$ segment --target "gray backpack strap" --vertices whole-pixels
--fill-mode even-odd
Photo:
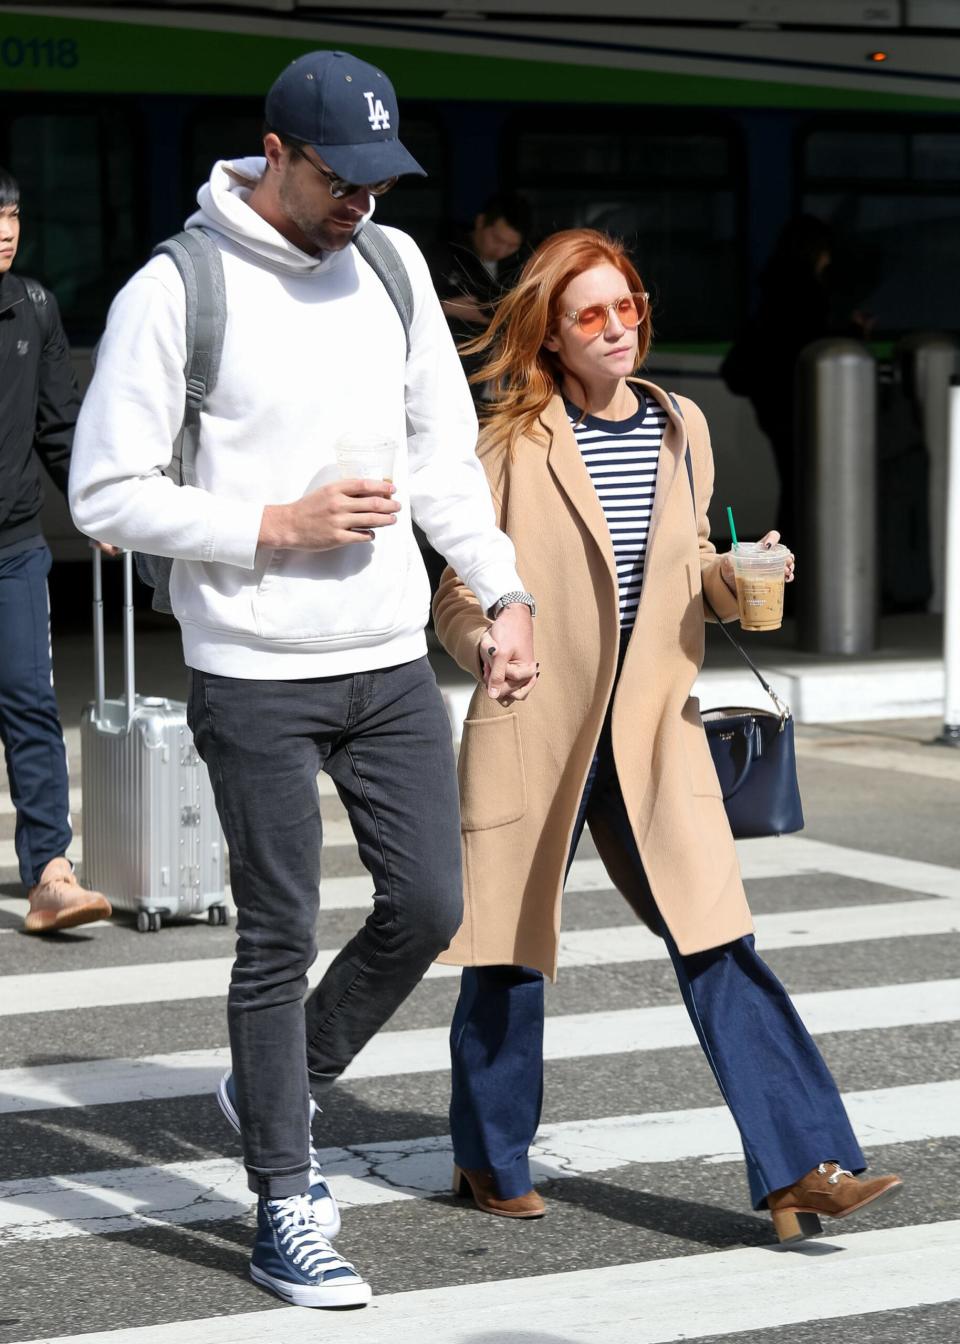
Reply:
[[[359,253],[378,275],[397,311],[404,329],[408,358],[410,353],[410,335],[414,312],[413,290],[407,270],[397,250],[382,229],[369,220],[353,241]]]
[[[185,291],[186,390],[184,416],[167,473],[178,486],[195,483],[195,462],[199,444],[201,411],[205,398],[216,387],[226,323],[225,287],[220,252],[212,238],[201,229],[188,229],[156,245],[153,255],[165,254],[173,260],[182,278]],[[152,604],[155,610],[172,613],[169,588],[172,563],[171,559],[136,552],[135,559],[139,576],[153,591]]]
[[[193,484],[195,479],[194,465],[199,444],[200,415],[204,400],[215,387],[220,365],[226,322],[225,286],[220,251],[213,239],[201,229],[188,229],[158,244],[153,253],[168,255],[175,263],[184,283],[186,303],[186,360],[185,365],[186,393],[184,417],[180,432],[175,442],[170,474],[179,484]]]

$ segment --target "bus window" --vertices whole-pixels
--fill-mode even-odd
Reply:
[[[730,339],[738,326],[743,292],[741,230],[743,181],[734,129],[691,123],[649,133],[637,129],[639,111],[608,109],[590,125],[591,115],[583,109],[572,122],[565,114],[523,113],[508,129],[504,161],[510,186],[522,192],[532,204],[534,242],[559,228],[590,226],[609,232],[625,240],[654,299],[654,325],[659,339],[677,342],[718,342]]]
[[[131,117],[114,108],[89,110],[89,104],[83,109],[60,105],[57,110],[22,111],[8,119],[1,156],[21,185],[23,240],[17,261],[18,270],[36,277],[56,294],[70,339],[81,344],[94,340],[101,332],[109,302],[140,261],[135,188],[134,130]]]
[[[222,159],[234,159],[260,155],[262,151],[262,131],[263,119],[262,100],[241,100],[235,105],[225,104],[224,100],[219,100],[215,108],[205,108],[187,125],[185,150],[183,161],[186,175],[185,188],[185,202],[188,211],[195,206],[196,192],[200,185],[208,180],[214,163]]]
[[[916,329],[955,329],[958,325],[953,282],[960,260],[960,130],[923,123],[877,124],[875,117],[871,125],[816,129],[807,136],[801,151],[801,197],[803,210],[823,218],[836,229],[838,309],[862,309],[875,317],[874,335],[894,336]]]

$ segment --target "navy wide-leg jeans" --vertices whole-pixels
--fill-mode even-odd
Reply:
[[[854,1173],[866,1166],[831,1073],[782,986],[756,952],[752,935],[702,953],[682,956],[665,927],[661,927],[682,996],[705,1055],[741,1134],[753,1207],[764,1207],[767,1194],[793,1183],[821,1161],[835,1160]],[[532,1188],[528,1152],[539,1124],[543,1087],[543,976],[524,966],[465,967],[451,1031],[452,1085],[450,1120],[455,1162],[463,1168],[491,1171],[500,1198],[517,1197]],[[568,869],[586,821],[599,814],[614,827],[640,874],[644,874],[616,775],[608,714],[575,823]]]
[[[50,551],[40,538],[36,546],[0,558],[0,726],[11,797],[16,813],[15,844],[22,883],[34,886],[49,860],[65,855],[72,841],[69,811],[69,789],[66,751],[53,684],[47,581],[51,565]]]

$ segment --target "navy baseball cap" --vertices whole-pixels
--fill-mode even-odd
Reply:
[[[391,82],[381,70],[343,51],[315,51],[297,58],[279,75],[266,96],[265,115],[268,126],[277,133],[310,145],[337,176],[351,183],[366,184],[405,174],[427,175],[398,139],[399,116],[397,98]]]

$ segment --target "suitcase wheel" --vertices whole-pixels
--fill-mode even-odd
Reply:
[[[218,904],[210,907],[208,911],[208,921],[211,926],[226,926],[229,922],[229,915],[226,905]]]
[[[151,911],[141,910],[137,916],[137,930],[142,933],[149,932],[158,932],[162,924],[162,919],[159,911]]]

